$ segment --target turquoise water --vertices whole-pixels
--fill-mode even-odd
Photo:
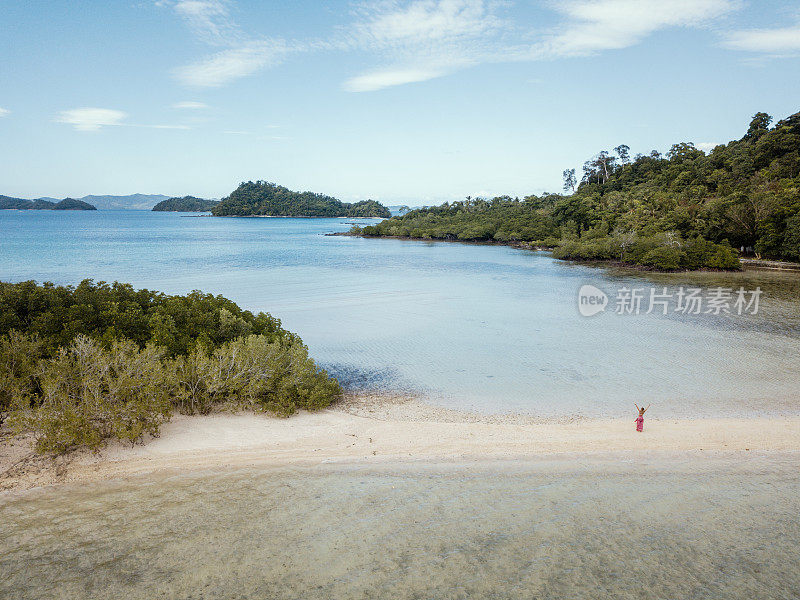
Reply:
[[[520,412],[544,416],[619,416],[629,414],[632,402],[652,402],[654,417],[720,416],[800,413],[800,375],[796,366],[800,343],[800,278],[795,274],[690,274],[649,277],[624,271],[611,271],[557,261],[544,254],[504,247],[324,236],[351,227],[348,219],[237,219],[132,211],[69,212],[0,211],[0,279],[7,281],[36,280],[72,285],[83,279],[118,280],[171,293],[182,293],[195,289],[225,295],[249,310],[271,312],[306,341],[314,357],[352,387],[412,392],[438,405],[488,412]],[[765,289],[758,316],[615,315],[610,311],[587,319],[577,312],[577,291],[585,283],[612,293],[621,286],[721,285]]]

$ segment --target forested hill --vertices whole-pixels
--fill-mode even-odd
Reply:
[[[195,212],[202,212],[209,211],[220,202],[217,200],[210,200],[189,196],[183,197],[174,197],[160,202],[153,207],[151,211]]]
[[[305,217],[379,217],[388,218],[392,215],[384,205],[372,200],[363,201],[352,204],[344,203],[333,197],[309,192],[295,192],[277,184],[263,181],[243,183],[211,210],[214,216],[282,216]]]
[[[565,194],[548,194],[518,198],[471,199],[411,211],[366,228],[354,228],[353,233],[368,236],[396,236],[416,238],[511,242],[525,242],[555,248],[554,255],[561,258],[613,260],[668,270],[686,268],[738,268],[740,250],[765,258],[800,261],[800,112],[773,125],[771,116],[757,112],[742,138],[716,147],[707,155],[690,143],[676,143],[664,157],[655,151],[631,158],[628,145],[617,146],[613,152],[601,151],[584,164],[581,181],[577,182],[574,168],[563,171]]]
[[[44,199],[29,200],[4,196],[0,196],[0,209],[31,210],[97,210],[95,206],[81,200],[70,198],[66,198],[60,201],[56,202]]]

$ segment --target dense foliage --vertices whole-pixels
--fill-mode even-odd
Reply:
[[[372,226],[353,229],[353,233],[369,236],[396,236],[418,238],[475,241],[522,242],[554,248],[557,258],[615,260],[667,270],[682,268],[738,268],[738,249],[762,257],[800,260],[800,112],[770,127],[771,117],[758,112],[743,138],[715,148],[707,155],[690,143],[676,143],[665,157],[654,151],[631,159],[627,145],[618,146],[613,154],[604,150],[585,163],[582,181],[578,185],[574,170],[564,171],[565,191],[575,190],[571,195],[547,194],[519,199],[501,196],[488,201],[480,198],[414,210]]]
[[[310,192],[295,192],[273,183],[263,181],[251,182],[244,182],[233,192],[212,209],[214,216],[281,216],[304,217],[378,217],[389,218],[391,215],[388,209],[376,201],[368,200],[351,204],[342,202],[335,198]]]
[[[279,321],[264,312],[254,316],[223,297],[194,292],[185,296],[171,296],[146,290],[135,290],[128,284],[95,284],[88,280],[75,287],[38,286],[33,281],[16,284],[0,283],[0,422],[10,413],[16,429],[34,431],[39,452],[64,452],[76,447],[98,448],[108,437],[135,442],[147,434],[155,435],[174,409],[189,413],[204,413],[216,406],[265,410],[286,416],[300,408],[317,409],[328,405],[341,394],[341,386],[309,358],[307,349],[298,336],[281,328]]]
[[[191,196],[186,196],[182,197],[173,197],[158,203],[153,207],[152,211],[194,212],[202,212],[209,211],[220,202],[217,200],[209,200]]]
[[[43,199],[29,200],[4,196],[0,196],[0,209],[31,210],[98,210],[94,206],[84,201],[71,198],[66,198],[58,202]]]

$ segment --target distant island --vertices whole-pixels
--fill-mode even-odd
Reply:
[[[717,146],[707,155],[689,142],[675,143],[665,157],[656,151],[630,157],[628,145],[618,145],[613,152],[603,150],[584,163],[580,184],[573,168],[563,171],[565,194],[544,193],[521,199],[504,196],[489,199],[468,197],[463,201],[412,210],[370,226],[352,228],[351,234],[369,237],[387,237],[500,243],[552,249],[555,258],[615,262],[664,271],[703,269],[740,269],[739,252],[761,258],[800,261],[800,112],[771,126],[772,117],[762,112],[755,114],[743,138]]]
[[[33,200],[24,199],[5,196],[0,196],[0,209],[23,210],[98,210],[95,206],[81,200],[70,198],[66,198],[59,201],[52,201],[48,199],[41,198]]]
[[[155,205],[151,211],[188,212],[205,212],[210,210],[219,204],[220,200],[212,200],[204,199],[192,196],[186,196],[182,197],[175,197],[164,200]]]
[[[71,205],[74,201],[79,201],[91,206],[95,209],[102,210],[150,210],[158,203],[169,198],[169,196],[157,194],[137,194],[123,196],[105,195],[87,195],[77,199],[69,198],[63,199],[71,201],[65,205]],[[9,208],[26,209],[21,206],[5,206],[5,204],[27,203],[31,202],[36,203],[35,207],[26,206],[29,209],[50,209],[49,204],[58,204],[64,200],[51,197],[44,197],[31,200],[26,200],[4,196],[0,196],[0,208]]]
[[[276,216],[299,217],[373,217],[390,218],[392,213],[384,206],[372,199],[350,204],[329,196],[310,192],[295,192],[271,182],[261,181],[254,182],[250,181],[243,183],[234,191],[211,209],[213,216]]]

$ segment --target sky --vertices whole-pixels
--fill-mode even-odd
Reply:
[[[0,194],[27,198],[140,193],[226,197],[242,180],[269,180],[293,189],[320,192],[348,201],[372,198],[388,204],[431,205],[468,196],[524,195],[561,190],[561,171],[579,166],[598,151],[625,143],[633,152],[666,151],[674,142],[691,141],[704,150],[742,136],[754,112],[764,111],[779,119],[800,111],[800,3],[796,0],[341,0],[101,0],[0,0]]]

